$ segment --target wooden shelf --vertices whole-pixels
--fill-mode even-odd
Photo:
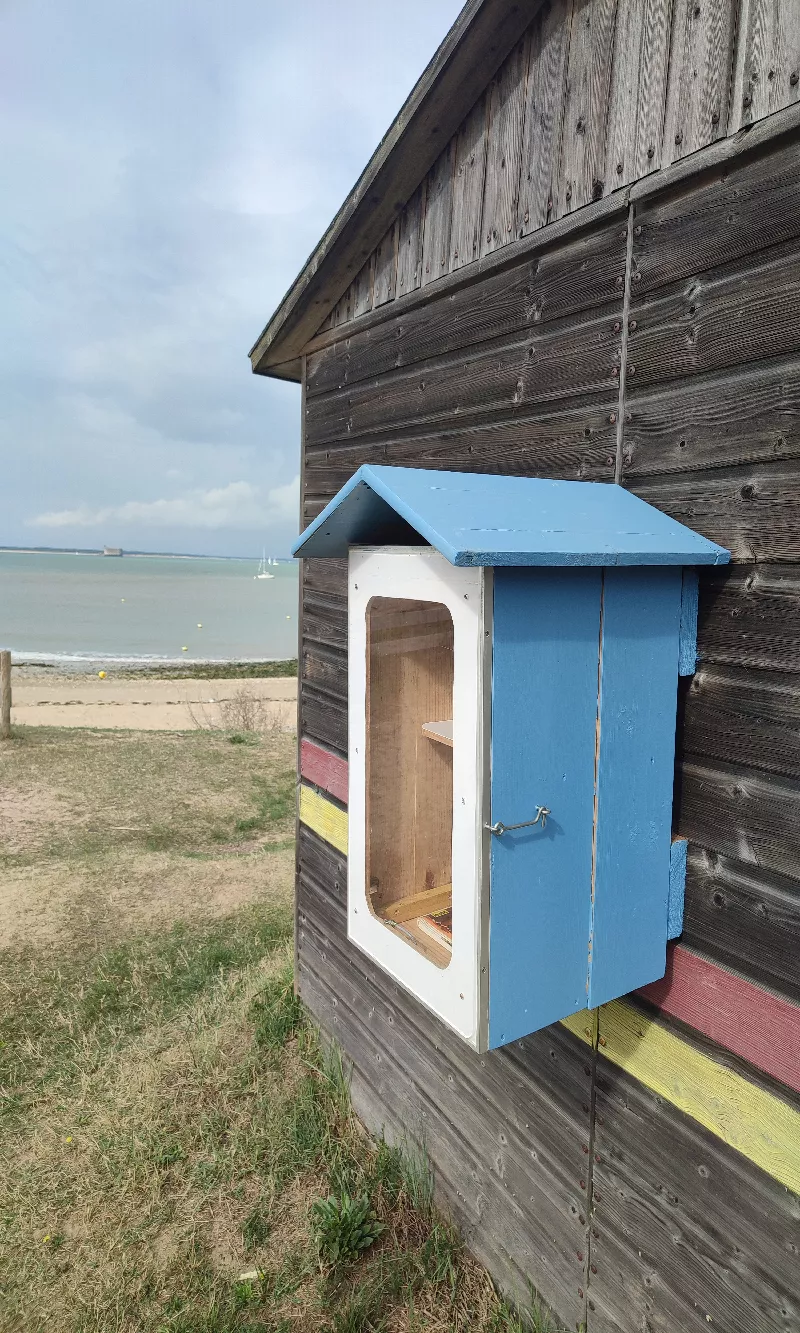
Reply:
[[[415,918],[443,911],[450,907],[452,899],[452,885],[446,885],[425,890],[390,903],[378,910],[383,917],[396,923],[405,922]]]
[[[451,718],[446,720],[427,722],[422,722],[422,733],[430,738],[453,749],[453,722]]]

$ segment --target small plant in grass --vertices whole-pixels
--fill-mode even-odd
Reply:
[[[344,1191],[340,1197],[332,1196],[315,1202],[312,1207],[312,1220],[320,1258],[335,1267],[356,1257],[373,1244],[386,1228],[378,1219],[368,1193],[354,1199]]]

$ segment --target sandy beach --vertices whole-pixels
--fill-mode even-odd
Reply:
[[[199,727],[239,729],[235,715],[243,708],[257,711],[262,728],[293,729],[296,716],[297,684],[296,677],[205,680],[115,679],[112,672],[105,679],[87,675],[46,677],[19,675],[15,669],[12,679],[12,724],[123,729],[180,731]]]

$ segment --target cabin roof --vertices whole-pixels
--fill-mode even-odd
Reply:
[[[300,354],[364,264],[457,129],[461,121],[541,7],[544,0],[468,0],[342,206],[249,353],[254,372],[293,380],[300,380]]]
[[[420,536],[456,566],[611,565],[711,565],[728,563],[730,553],[617,485],[397,467],[363,465],[294,544],[293,555],[307,557],[343,557],[353,545],[418,545]]]

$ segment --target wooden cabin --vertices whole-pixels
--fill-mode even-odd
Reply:
[[[524,1305],[532,1285],[566,1328],[599,1333],[788,1333],[800,1328],[800,167],[800,3],[792,0],[470,0],[250,355],[254,371],[302,384],[302,530],[346,512],[342,497],[357,485],[394,487],[388,508],[303,560],[300,656],[297,982],[305,1004],[351,1063],[353,1106],[373,1133],[425,1142],[441,1200],[502,1289]],[[440,596],[419,598],[401,624],[386,607],[384,546],[408,545],[422,569],[449,553],[446,530],[403,487],[421,472],[473,475],[476,487],[514,479],[586,484],[607,516],[623,493],[731,558],[695,562],[690,545],[675,551],[700,574],[695,659],[678,687],[670,838],[686,852],[684,912],[631,942],[612,921],[626,967],[591,1008],[542,1007],[521,1034],[473,1039],[381,949],[403,923],[380,884],[398,835],[393,804],[377,821],[395,830],[379,850],[367,848],[362,801],[348,832],[348,806],[364,764],[347,700],[367,698],[363,617],[373,607],[372,642],[391,645],[412,630],[440,672],[414,723],[414,746],[426,745],[433,791],[454,793],[453,632]],[[348,833],[363,892],[374,892],[375,935],[348,928]],[[447,922],[402,946],[446,976]],[[611,876],[624,901],[657,900],[649,870]],[[456,895],[455,847],[423,889]],[[637,691],[651,667],[621,653],[619,685]],[[555,804],[530,791],[531,843]],[[638,811],[638,782],[620,783],[627,821]],[[368,604],[352,573],[357,562],[377,581]],[[484,576],[472,542],[458,574]],[[655,945],[646,982],[634,968],[657,932]],[[456,820],[439,797],[437,820]],[[546,690],[541,716],[554,717]]]

